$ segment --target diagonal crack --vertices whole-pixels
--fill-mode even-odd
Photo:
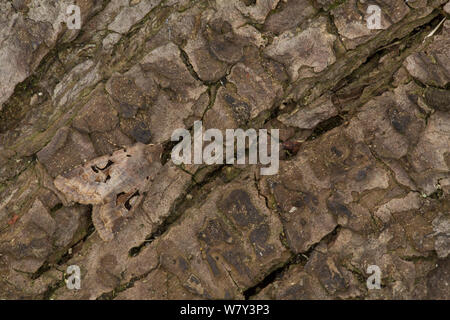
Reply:
[[[307,251],[294,254],[280,266],[274,270],[268,273],[262,280],[252,287],[248,288],[244,291],[244,296],[247,301],[257,294],[262,290],[283,276],[284,273],[293,265],[305,265],[309,259],[310,255],[314,252],[315,248],[322,243],[327,244],[331,243],[336,237],[341,229],[341,225],[337,225],[330,233],[326,235],[320,240],[316,243],[311,245]]]

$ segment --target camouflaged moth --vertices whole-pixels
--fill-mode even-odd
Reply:
[[[124,221],[131,216],[142,200],[153,178],[162,166],[160,159],[163,148],[159,145],[147,145],[138,143],[130,147],[116,151],[111,155],[102,156],[87,162],[83,165],[75,168],[66,174],[57,176],[54,181],[56,188],[65,196],[67,201],[93,205],[92,218],[95,227],[102,239],[106,241],[112,240]]]

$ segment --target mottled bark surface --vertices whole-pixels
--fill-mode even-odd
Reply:
[[[234,0],[74,0],[0,0],[0,299],[450,299],[450,4],[445,0],[258,0],[254,1]],[[261,176],[258,165],[175,165],[170,159],[172,131],[179,128],[192,129],[195,120],[202,120],[205,129],[261,128],[280,129],[280,169],[277,175]],[[74,3],[81,8],[82,30],[67,29],[65,7]],[[368,30],[366,9],[372,3],[382,9],[381,30]],[[66,287],[67,267],[73,264],[81,268],[81,290],[70,290]],[[369,290],[366,284],[370,264],[381,269],[381,289]]]

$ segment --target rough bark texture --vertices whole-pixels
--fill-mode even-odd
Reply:
[[[254,1],[234,0],[74,0],[0,0],[0,299],[446,299],[450,297],[450,4],[445,0],[258,0]],[[274,176],[260,176],[257,165],[176,166],[170,161],[171,133],[179,127],[191,130],[195,120],[202,120],[205,128],[280,128],[280,171]],[[66,29],[64,8],[72,2],[81,7],[82,30]],[[382,29],[369,31],[365,22],[367,5],[376,3],[382,10]],[[82,289],[70,291],[65,284],[69,265],[81,267]],[[367,290],[367,266],[378,265],[382,273],[380,290]]]

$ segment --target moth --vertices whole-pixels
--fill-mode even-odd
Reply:
[[[162,166],[160,159],[163,149],[161,145],[147,145],[138,143],[130,147],[115,151],[112,155],[101,156],[73,169],[66,174],[57,176],[54,181],[55,187],[65,196],[68,201],[84,204],[89,204],[93,206],[92,215],[93,224],[102,239],[106,241],[112,240],[126,219],[132,215],[143,199],[145,193],[149,188],[151,182]]]

